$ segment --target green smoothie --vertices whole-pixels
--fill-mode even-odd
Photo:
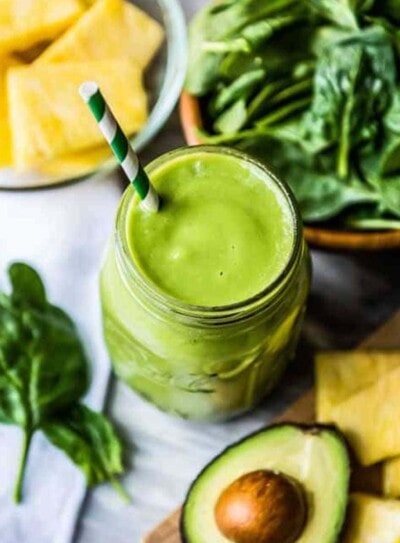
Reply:
[[[101,287],[104,333],[116,373],[137,392],[164,410],[186,417],[212,420],[226,418],[251,408],[273,388],[294,352],[303,315],[310,279],[308,252],[302,236],[299,218],[290,193],[265,167],[241,153],[223,148],[201,146],[176,151],[159,158],[146,169],[163,203],[158,213],[144,212],[132,188],[127,189],[119,208],[114,235],[110,241],[101,275]]]
[[[132,257],[143,274],[161,291],[184,302],[205,306],[221,306],[243,301],[261,292],[277,278],[289,260],[294,242],[293,218],[289,204],[274,182],[258,169],[238,160],[234,156],[205,153],[200,150],[195,154],[177,157],[156,170],[152,176],[152,182],[161,198],[162,206],[158,213],[146,213],[140,208],[138,199],[134,198],[128,212],[127,235]]]

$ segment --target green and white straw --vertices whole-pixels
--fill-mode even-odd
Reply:
[[[137,155],[123,131],[102,94],[98,86],[95,82],[84,82],[79,89],[79,93],[88,106],[96,120],[101,131],[112,150],[123,170],[136,191],[141,200],[141,206],[147,210],[152,211],[157,211],[159,206],[159,197],[140,163]]]

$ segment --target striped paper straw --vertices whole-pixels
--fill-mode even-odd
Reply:
[[[136,191],[141,200],[141,206],[147,210],[152,211],[157,211],[159,206],[159,197],[139,161],[138,157],[120,126],[102,94],[98,86],[95,82],[84,82],[79,89],[79,93],[88,106],[95,118],[101,131],[112,150],[123,170]]]

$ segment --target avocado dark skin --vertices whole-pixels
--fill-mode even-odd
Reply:
[[[218,528],[225,537],[234,543],[294,543],[300,535],[306,523],[307,512],[306,501],[300,485],[290,478],[282,474],[267,470],[257,470],[244,475],[237,479],[222,492],[215,507],[214,515]]]

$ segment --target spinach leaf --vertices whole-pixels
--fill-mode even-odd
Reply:
[[[397,88],[394,94],[391,107],[388,111],[384,119],[384,123],[386,128],[391,132],[400,135],[400,90]]]
[[[388,211],[400,219],[400,176],[394,176],[392,177],[387,177],[381,180],[380,187],[381,194],[382,198],[382,205],[383,209]]]
[[[391,133],[387,135],[384,145],[380,154],[379,167],[379,174],[382,176],[389,176],[400,172],[400,133],[399,135]]]
[[[120,494],[129,501],[129,498],[124,490],[115,477],[123,472],[122,461],[122,449],[121,444],[113,428],[109,422],[102,414],[95,412],[83,405],[77,404],[55,420],[50,420],[43,425],[43,431],[51,443],[63,451],[84,473],[89,486],[93,486],[106,481],[110,481]]]
[[[237,134],[239,130],[243,127],[247,120],[247,112],[246,103],[244,99],[239,99],[228,109],[217,118],[214,124],[214,128],[216,132],[227,135],[232,134]]]
[[[24,437],[20,466],[15,491],[15,498],[18,503],[21,499],[23,478],[30,445],[33,434],[50,420],[54,420],[76,406],[87,389],[89,381],[88,364],[83,347],[77,331],[71,319],[61,309],[47,302],[44,286],[37,272],[24,263],[16,263],[9,267],[9,274],[12,291],[9,295],[0,292],[0,422],[22,426]]]
[[[345,221],[349,211],[366,210],[375,222],[397,224],[399,187],[395,179],[400,172],[400,2],[396,0],[227,0],[219,2],[213,0],[200,29],[194,22],[191,42],[194,48],[191,54],[187,86],[191,93],[204,96],[211,134],[201,133],[202,140],[212,144],[228,144],[247,151],[268,163],[293,187],[306,221],[326,221],[338,216],[340,221]],[[360,228],[367,228],[364,216],[356,220]]]
[[[400,220],[394,218],[387,214],[386,215],[381,212],[377,206],[360,206],[359,208],[346,215],[345,220],[346,225],[352,228],[364,230],[383,230],[400,229]]]
[[[304,170],[302,178],[291,176],[287,180],[295,195],[300,207],[304,220],[311,222],[318,222],[327,220],[334,217],[347,208],[362,203],[375,202],[378,200],[378,196],[368,188],[356,183],[350,185],[344,183],[339,179],[333,175],[319,174],[313,171]]]
[[[46,305],[46,295],[44,286],[42,281],[38,274],[28,266],[22,263],[15,263],[10,266],[9,271],[9,275],[12,288],[12,298],[15,304],[24,304],[41,309]]]
[[[258,69],[253,71],[247,72],[237,79],[234,80],[231,84],[220,91],[213,102],[210,109],[214,113],[220,113],[227,107],[237,100],[241,98],[245,100],[256,90],[265,77],[265,71],[262,69]]]
[[[358,23],[352,8],[346,0],[305,0],[313,9],[323,17],[341,26],[348,28],[357,29],[358,27]]]
[[[248,54],[256,50],[276,33],[285,28],[295,24],[298,25],[302,17],[307,21],[307,14],[300,4],[297,9],[293,9],[289,15],[285,15],[279,16],[249,24],[242,29],[239,36],[218,41],[205,41],[202,47],[204,51],[219,53],[242,52]]]
[[[400,220],[382,217],[372,218],[374,217],[366,217],[360,218],[356,216],[351,216],[347,218],[346,223],[349,226],[354,229],[361,230],[396,230],[400,229]]]
[[[190,59],[185,86],[186,90],[192,94],[202,96],[211,91],[218,81],[220,65],[225,55],[224,51],[216,52],[207,50],[210,42],[224,41],[230,38],[241,37],[242,29],[257,22],[276,15],[286,10],[288,11],[296,5],[297,0],[271,0],[267,1],[253,0],[237,0],[233,2],[229,2],[218,7],[215,1],[204,7],[192,20],[189,31],[189,55]],[[259,35],[259,28],[257,32],[253,28],[250,32],[251,36]]]
[[[385,32],[375,28],[373,32],[363,32],[352,38],[336,43],[322,54],[316,73],[313,104],[305,119],[306,136],[311,140],[324,141],[328,145],[334,143],[337,147],[337,172],[340,177],[347,178],[350,168],[350,156],[353,149],[363,142],[375,139],[381,129],[383,116],[390,107],[395,86],[396,70],[392,48]]]
[[[354,175],[349,183],[345,183],[336,176],[326,172],[331,168],[321,160],[317,161],[304,153],[304,149],[294,143],[283,143],[268,136],[245,140],[238,145],[239,148],[264,160],[276,173],[279,177],[288,183],[294,194],[298,203],[303,219],[308,222],[319,222],[331,219],[349,207],[360,204],[378,202],[380,198],[376,191],[362,184]]]

